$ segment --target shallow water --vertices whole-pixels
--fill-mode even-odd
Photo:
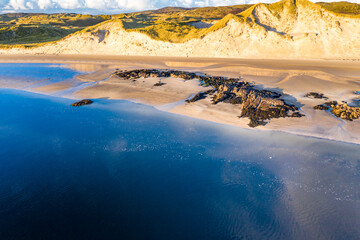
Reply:
[[[360,239],[360,146],[280,133],[241,129],[162,112],[150,107],[125,101],[96,100],[93,105],[76,108],[70,106],[73,100],[52,97],[8,89],[0,89],[0,239]]]
[[[72,68],[64,67],[67,65],[57,64],[45,64],[41,63],[37,64],[31,63],[16,64],[6,63],[0,63],[0,83],[12,85],[22,89],[29,89],[46,85],[47,84],[55,83],[66,80],[71,79],[76,75],[83,72],[70,69]]]
[[[72,97],[74,92],[81,89],[81,88],[95,84],[94,82],[83,82],[76,79],[75,76],[81,74],[88,73],[87,69],[97,69],[90,64],[89,64],[87,68],[82,64],[74,64],[70,65],[58,64],[34,63],[24,63],[18,64],[4,63],[0,63],[0,87],[4,88],[17,89],[39,93],[44,93],[55,96],[62,97]],[[47,90],[41,88],[57,84],[63,84],[64,89],[58,90]]]

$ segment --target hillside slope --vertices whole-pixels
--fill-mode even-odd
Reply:
[[[129,23],[119,19],[113,19],[85,29],[69,36],[60,41],[33,48],[20,48],[2,49],[0,52],[4,54],[9,53],[14,54],[18,53],[47,54],[89,54],[173,56],[204,57],[226,57],[291,58],[360,58],[360,18],[341,15],[327,10],[318,5],[306,0],[283,0],[273,4],[257,4],[236,15],[230,14],[206,28],[198,28],[191,26],[189,31],[180,36],[185,40],[174,42],[161,40],[152,36],[149,32],[127,27]],[[182,29],[178,30],[180,35]]]
[[[6,14],[0,15],[0,46],[3,44],[36,44],[38,43],[59,40],[68,35],[83,29],[84,28],[103,22],[110,17],[101,15],[97,16],[76,14],[53,14],[10,13]]]

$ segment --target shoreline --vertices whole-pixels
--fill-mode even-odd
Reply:
[[[164,112],[176,116],[180,116],[195,119],[200,121],[204,121],[228,127],[238,128],[250,131],[265,132],[272,132],[293,135],[300,137],[313,138],[326,141],[339,142],[339,143],[355,145],[360,145],[360,143],[340,140],[313,135],[302,134],[297,132],[291,132],[282,130],[274,129],[267,129],[243,127],[238,126],[210,120],[199,118],[193,117],[186,115],[163,110],[156,107],[152,105],[136,102],[126,99],[100,99],[103,101],[124,101],[147,106],[152,107],[158,111]],[[75,98],[54,96],[46,94],[18,89],[2,88],[0,86],[0,90],[3,90],[19,92],[23,94],[35,95],[33,96],[49,99],[53,98],[55,99],[59,99],[76,101],[79,100]],[[94,103],[100,103],[95,101]],[[98,98],[94,100],[99,100]],[[112,103],[106,103],[111,104]]]
[[[324,61],[314,66],[312,61],[301,66],[303,60],[288,63],[283,69],[279,69],[283,61],[274,64],[262,59],[258,65],[255,59],[246,64],[244,60],[240,61],[228,59],[220,64],[217,59],[210,59],[211,63],[199,65],[186,63],[182,66],[178,61],[176,66],[169,64],[169,59],[156,58],[144,59],[129,57],[130,61],[118,58],[119,63],[106,64],[99,60],[95,63],[84,64],[80,57],[75,64],[68,64],[75,59],[65,59],[65,67],[76,69],[80,67],[84,70],[89,69],[87,73],[74,76],[76,80],[85,83],[90,83],[91,87],[86,86],[70,95],[64,96],[57,96],[72,99],[95,98],[122,99],[155,107],[159,110],[207,121],[249,129],[247,118],[239,119],[239,107],[220,103],[216,105],[211,104],[210,99],[204,99],[190,105],[184,104],[184,100],[206,88],[197,87],[198,83],[194,82],[185,83],[176,79],[171,78],[160,81],[165,81],[166,85],[156,88],[152,85],[161,79],[153,78],[136,84],[120,81],[110,75],[115,68],[128,69],[153,68],[187,70],[187,71],[207,73],[218,76],[232,77],[240,74],[240,78],[270,89],[280,89],[301,104],[301,110],[305,113],[306,117],[299,119],[273,119],[265,126],[256,127],[256,130],[277,131],[296,135],[356,144],[360,144],[360,119],[346,123],[327,112],[313,110],[312,106],[322,103],[319,99],[307,99],[303,97],[306,89],[323,92],[333,100],[348,100],[354,97],[348,90],[360,85],[360,68],[355,68],[358,64],[346,63],[336,67],[330,66],[324,66]],[[52,95],[51,84],[40,90],[28,91],[40,93],[46,95]],[[21,61],[21,59],[13,59],[13,61]],[[199,59],[189,59],[195,62]],[[44,63],[48,60],[43,58]],[[313,66],[310,70],[308,65]],[[56,62],[46,62],[52,64]]]

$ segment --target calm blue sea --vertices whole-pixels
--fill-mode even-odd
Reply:
[[[281,133],[242,129],[162,112],[151,107],[126,101],[95,99],[95,104],[76,108],[70,106],[75,100],[43,95],[10,89],[0,89],[0,239],[182,239],[360,239],[360,146]],[[0,78],[19,76],[35,79],[52,77],[52,71],[59,78],[63,71],[66,78],[72,78],[77,72],[59,65],[33,64],[0,64]]]

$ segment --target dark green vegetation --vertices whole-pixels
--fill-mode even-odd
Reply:
[[[55,41],[60,39],[70,34],[112,18],[109,16],[97,16],[74,14],[27,14],[17,13],[15,14],[8,14],[0,15],[0,44],[28,44]]]
[[[165,8],[157,10],[118,15],[113,17],[119,18],[123,23],[124,28],[130,31],[137,31],[148,35],[153,39],[171,42],[184,42],[191,39],[200,37],[211,31],[216,30],[224,25],[219,21],[229,15],[239,14],[253,5],[234,5],[236,6],[214,7],[196,8],[192,9],[180,8]],[[213,27],[202,29],[198,28],[192,25],[199,22],[207,24]]]
[[[171,42],[184,42],[194,38],[201,38],[210,32],[215,31],[225,26],[229,20],[253,23],[257,21],[252,14],[253,10],[256,5],[236,5],[232,6],[195,8],[185,8],[169,7],[156,10],[114,15],[100,15],[96,16],[76,14],[23,14],[21,13],[0,15],[0,43],[1,47],[13,47],[14,45],[31,46],[35,46],[40,43],[55,41],[88,27],[91,27],[107,20],[112,21],[120,21],[124,29],[128,31],[136,31],[146,34],[154,39]],[[360,13],[360,4],[341,2],[335,3],[317,3],[322,7],[338,14],[357,17]],[[265,4],[272,13],[282,12],[285,7],[292,8],[290,13],[296,14],[295,4],[289,4],[289,0],[284,0],[271,4]]]
[[[167,77],[180,78],[187,80],[196,79],[200,80],[202,85],[207,87],[210,86],[214,88],[205,92],[200,92],[190,99],[185,101],[189,104],[204,99],[211,95],[212,104],[224,103],[238,105],[241,110],[240,118],[246,117],[250,119],[249,127],[256,127],[260,125],[266,125],[268,121],[274,118],[281,118],[290,117],[297,118],[303,116],[294,105],[287,103],[282,98],[284,94],[265,89],[258,89],[258,87],[250,83],[241,80],[237,78],[228,78],[220,76],[211,76],[206,74],[202,75],[190,72],[171,70],[143,69],[135,69],[137,70],[123,71],[118,71],[113,74],[124,80],[135,80],[139,78],[147,78],[154,77],[163,78]],[[158,86],[162,86],[161,82]]]

